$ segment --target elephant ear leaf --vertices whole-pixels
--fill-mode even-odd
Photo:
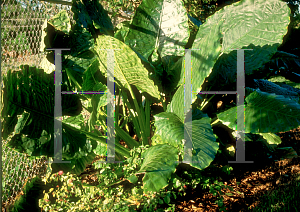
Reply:
[[[213,81],[213,85],[224,86],[229,83],[236,83],[237,65],[237,51],[233,49],[248,49],[244,51],[245,65],[245,74],[247,75],[254,74],[254,71],[261,67],[267,62],[269,62],[272,57],[276,52],[284,37],[288,31],[288,26],[290,22],[290,10],[288,6],[285,2],[278,0],[272,0],[268,1],[262,0],[256,0],[252,1],[243,1],[237,2],[230,6],[226,6],[217,12],[223,14],[221,21],[223,22],[221,26],[222,36],[222,51],[223,53],[215,64],[213,72],[209,77],[208,81]]]
[[[275,151],[275,147],[280,144],[282,143],[282,142],[281,138],[277,135],[273,133],[261,133],[259,134],[263,137],[262,141],[269,149],[270,150]]]
[[[298,127],[299,126],[300,112],[300,105],[290,98],[286,98],[282,95],[275,95],[274,93],[270,94],[259,90],[255,90],[245,98],[246,103],[245,106],[245,133],[270,133],[285,132]],[[237,106],[236,106],[216,115],[223,123],[235,131],[237,126]],[[244,105],[240,105],[239,107],[244,107]],[[240,115],[244,115],[244,113]]]
[[[144,57],[148,59],[152,52],[156,51],[160,54],[162,58],[169,55],[183,56],[184,52],[177,49],[184,49],[184,47],[188,41],[190,34],[188,26],[188,17],[182,1],[180,0],[167,1],[163,0],[144,0],[139,6],[133,18],[128,32],[125,38],[125,43],[138,52]]]
[[[63,10],[54,16],[50,19],[49,20],[45,19],[44,23],[42,26],[42,34],[40,46],[40,51],[43,52],[47,52],[46,49],[51,48],[65,48],[65,43],[69,42],[68,41],[68,36],[69,34],[71,29],[71,25],[70,20],[66,11],[64,10]]]
[[[71,25],[70,20],[69,18],[66,10],[63,10],[56,15],[51,18],[48,22],[50,24],[56,28],[56,30],[58,30],[65,33],[65,34],[69,34],[69,33],[71,29]]]
[[[96,29],[100,31],[100,33],[113,36],[113,25],[107,13],[99,2],[100,1],[88,0],[76,0],[72,1],[72,11],[74,14],[74,20],[78,20],[76,24],[90,31],[90,33],[94,36],[96,36],[96,32],[92,29]]]
[[[168,181],[171,177],[171,174],[175,172],[177,164],[178,158],[178,150],[174,147],[167,144],[158,144],[160,145],[153,146],[148,149],[142,153],[142,157],[144,160],[139,171],[141,173],[145,173],[143,180],[144,183],[143,188],[145,193],[150,192],[157,192],[161,189],[166,187],[168,185]]]
[[[114,68],[114,74],[118,87],[129,89],[130,86],[133,85],[137,87],[137,89],[150,95],[155,98],[160,99],[160,94],[157,87],[154,83],[149,77],[148,71],[141,62],[141,60],[133,50],[128,46],[119,40],[113,37],[103,35],[96,38],[95,50],[98,56],[99,62],[100,70],[105,77],[107,77],[107,52],[105,49],[118,49],[114,53]],[[112,58],[108,58],[110,60]]]
[[[46,74],[43,70],[26,65],[20,67],[22,70],[15,72],[9,70],[7,74],[3,79],[4,88],[3,89],[3,108],[1,112],[4,121],[2,123],[3,128],[2,135],[3,139],[7,139],[14,130],[16,132],[8,143],[8,147],[12,148],[21,153],[25,153],[30,156],[43,156],[54,157],[54,122],[62,122],[54,118],[54,96],[55,92],[54,77],[54,73]],[[78,174],[81,170],[85,162],[85,156],[91,153],[91,144],[88,143],[85,136],[72,127],[66,121],[62,123],[62,158],[71,160],[73,165],[75,161],[81,165],[74,169]],[[62,115],[71,115],[75,118],[81,111],[81,103],[77,95],[62,95]],[[79,115],[77,122],[83,122]]]
[[[183,139],[185,139],[185,134],[188,135],[187,140],[191,141],[191,144],[187,143],[189,149],[191,148],[193,152],[187,153],[189,155],[184,154],[184,159],[191,157],[192,161],[190,165],[201,170],[207,167],[213,161],[218,150],[219,146],[213,133],[210,123],[210,118],[202,114],[202,118],[198,117],[194,112],[194,120],[191,122],[184,123],[184,121],[174,113],[166,112],[162,112],[162,113],[155,115],[155,126],[157,130],[156,133],[160,136],[162,140],[166,143],[177,148],[181,145]],[[187,134],[184,132],[189,132]]]

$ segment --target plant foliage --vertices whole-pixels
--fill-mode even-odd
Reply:
[[[178,164],[188,155],[193,159],[189,165],[198,170],[205,170],[215,158],[220,146],[213,132],[211,118],[199,108],[192,108],[192,121],[186,123],[184,109],[184,76],[186,63],[183,50],[189,45],[192,49],[192,101],[194,106],[201,90],[205,89],[205,79],[221,87],[236,81],[236,73],[237,49],[253,49],[249,51],[245,50],[245,77],[253,75],[266,63],[271,60],[286,33],[290,20],[290,11],[286,3],[279,0],[245,0],[226,6],[208,18],[204,24],[192,19],[185,9],[182,1],[156,0],[144,0],[139,6],[130,22],[126,22],[113,29],[112,23],[106,12],[98,1],[86,0],[72,0],[72,9],[77,24],[71,25],[67,14],[64,10],[44,23],[41,50],[46,51],[47,48],[70,48],[70,51],[62,51],[62,91],[108,91],[106,86],[108,63],[107,50],[118,49],[114,51],[114,73],[116,90],[122,97],[138,140],[134,140],[128,133],[117,124],[115,128],[117,136],[125,141],[127,148],[119,144],[118,139],[115,144],[116,158],[131,160],[130,150],[142,145],[150,146],[141,155],[141,162],[126,179],[129,183],[136,183],[139,175],[143,175],[143,192],[158,192],[167,186]],[[21,70],[14,72],[10,71],[4,79],[3,138],[15,132],[9,144],[12,148],[32,156],[53,156],[53,131],[54,121],[61,121],[54,118],[54,72],[46,67],[42,70],[22,65]],[[99,152],[99,146],[105,146],[107,136],[95,129],[94,125],[100,125],[106,132],[107,105],[105,94],[83,94],[77,95],[62,95],[62,113],[71,117],[62,121],[63,132],[62,137],[63,141],[62,154],[63,160],[70,160],[70,164],[51,164],[52,173],[62,170],[80,175]],[[299,126],[300,103],[286,96],[266,92],[246,86],[245,121],[245,133],[262,134],[267,145],[281,143],[273,135],[277,132],[290,130]],[[216,115],[222,123],[236,130],[236,117],[237,105]],[[164,111],[154,116],[155,135],[150,137],[150,104],[162,102]],[[88,123],[83,123],[81,100],[87,102],[90,115]],[[188,133],[192,151],[183,153],[184,132]],[[198,28],[193,40],[189,24],[189,20]],[[54,53],[48,51],[47,63],[54,64]],[[162,96],[173,94],[169,104]],[[116,124],[119,123],[119,115],[116,111]],[[155,138],[155,145],[151,145],[151,138]],[[138,101],[142,96],[146,97],[144,101]]]

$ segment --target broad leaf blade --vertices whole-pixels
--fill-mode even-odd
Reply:
[[[141,157],[145,159],[144,160],[139,171],[140,172],[145,172],[145,175],[143,179],[144,185],[143,183],[143,188],[145,193],[150,192],[157,192],[168,185],[168,181],[170,178],[172,173],[174,173],[176,169],[174,168],[178,165],[176,163],[178,160],[178,151],[175,147],[165,144],[153,146],[148,149],[144,152],[143,152]]]
[[[285,2],[278,0],[269,0],[271,1],[259,0],[252,1],[248,0],[244,0],[223,8],[217,12],[223,14],[221,30],[223,35],[222,51],[224,54],[219,58],[209,79],[214,85],[223,86],[229,83],[235,83],[237,76],[237,51],[232,49],[253,49],[244,51],[245,65],[245,74],[248,75],[253,74],[253,71],[261,67],[264,63],[268,62],[275,53],[278,47],[282,42],[284,36],[287,32],[287,28],[290,22],[290,10]]]
[[[84,28],[90,32],[94,37],[97,36],[95,31],[94,28],[99,29],[101,33],[103,33],[107,35],[113,35],[113,26],[109,17],[107,13],[102,6],[98,1],[88,0],[75,0],[73,1],[72,2],[72,11],[74,14],[74,20],[76,20],[76,24],[83,27]]]
[[[71,25],[70,20],[66,11],[62,9],[58,14],[54,16],[50,19],[49,18],[49,22],[46,18],[42,27],[42,35],[41,40],[40,51],[44,52],[47,48],[51,48],[64,47],[62,46],[66,39],[64,37],[65,35],[69,35],[69,33],[71,29]],[[52,46],[55,44],[56,42],[56,46]]]
[[[54,118],[54,96],[55,90],[54,83],[54,73],[46,74],[43,70],[27,66],[21,66],[21,71],[13,72],[10,70],[3,80],[4,86],[3,91],[3,104],[2,117],[4,117],[3,128],[3,138],[7,138],[14,129],[16,133],[11,138],[8,146],[22,153],[25,153],[30,156],[40,156],[44,155],[50,157],[54,157],[54,121],[61,122]],[[82,121],[79,115],[78,119],[68,120],[62,123],[62,157],[72,160],[76,160],[81,164],[86,155],[92,151],[90,143],[86,140],[86,136],[75,129],[79,126],[73,128],[65,123],[77,124]],[[77,115],[73,112],[79,111],[81,104],[77,95],[64,95],[62,98],[62,115]],[[83,171],[82,166],[75,169]]]
[[[207,167],[213,160],[217,152],[219,146],[213,133],[211,128],[210,121],[210,117],[204,117],[199,120],[194,120],[185,124],[180,118],[173,113],[163,112],[155,116],[155,126],[157,130],[157,134],[161,137],[164,143],[167,143],[175,147],[179,147],[184,139],[184,130],[192,131],[192,137],[188,138],[192,141],[192,148],[196,151],[196,155],[192,156],[193,163],[191,165],[201,170]],[[192,123],[192,129],[191,128]]]
[[[222,36],[221,31],[222,19],[224,14],[217,12],[212,16],[210,16],[204,24],[200,26],[193,44],[191,52],[192,70],[192,102],[196,101],[197,95],[202,89],[201,85],[203,84],[206,77],[209,76],[212,71],[214,65],[221,52],[221,47],[220,40]],[[182,64],[182,72],[185,72],[183,61]],[[186,63],[191,62],[183,60]]]
[[[277,47],[282,41],[283,37],[287,32],[287,27],[290,22],[290,10],[287,4],[280,0],[271,0],[267,1],[261,0],[256,0],[252,1],[248,0],[244,0],[225,7],[219,11],[219,12],[224,14],[222,28],[224,35],[222,48],[222,52],[227,53],[231,52],[231,49],[238,49],[251,44],[262,47],[266,45],[271,45],[276,44]],[[255,63],[260,60],[260,53],[252,58],[252,63]],[[276,52],[275,46],[272,52]]]
[[[140,90],[147,93],[155,98],[160,99],[160,95],[157,86],[154,85],[153,81],[149,79],[148,72],[142,64],[140,59],[131,48],[126,45],[117,39],[113,37],[106,36],[102,35],[104,36],[99,36],[96,40],[95,51],[97,52],[100,63],[100,70],[105,77],[107,77],[107,51],[104,49],[121,49],[114,51],[114,68],[115,66],[114,75],[117,83],[119,87],[123,87],[129,89],[129,85],[134,85]]]
[[[179,117],[182,122],[184,122],[185,117],[184,112],[184,84],[182,84],[177,90],[173,97],[171,102],[170,103],[167,107],[167,111],[165,112],[170,112],[174,113]]]
[[[166,0],[144,0],[139,6],[132,20],[129,32],[125,38],[125,43],[143,55],[147,60],[155,49],[160,54],[162,58],[168,55],[184,56],[184,47],[188,41],[190,35],[188,25],[188,19],[186,10],[181,0],[168,1]],[[177,49],[183,49],[181,50],[175,50]]]
[[[296,128],[300,125],[300,105],[294,101],[290,99],[280,95],[271,94],[264,92],[258,91],[254,91],[246,97],[245,114],[245,129],[245,133],[269,133],[284,132]],[[237,107],[233,107],[216,115],[225,125],[236,131],[237,119]],[[238,107],[244,107],[242,105]],[[244,114],[240,115],[244,116]]]
[[[69,17],[66,10],[62,10],[56,15],[51,18],[48,22],[50,24],[56,28],[56,30],[59,30],[65,33],[65,34],[69,34],[69,33],[71,29],[71,25]]]
[[[173,111],[177,105],[183,104],[182,100],[184,95],[183,91],[185,70],[185,63],[189,63],[192,62],[191,69],[192,67],[192,102],[196,101],[197,95],[201,90],[201,86],[207,76],[209,76],[212,71],[214,65],[221,52],[221,47],[220,40],[222,36],[221,31],[221,27],[223,14],[217,12],[212,16],[210,16],[204,24],[200,26],[193,44],[191,52],[191,61],[185,61],[185,57],[179,60],[172,66],[168,72],[173,75],[178,82],[175,86],[183,86],[176,91],[180,93],[172,98]],[[182,114],[178,116],[182,117]]]

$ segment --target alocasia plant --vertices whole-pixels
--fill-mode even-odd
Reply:
[[[180,155],[185,130],[192,130],[192,157],[193,161],[190,165],[201,170],[209,166],[214,159],[220,146],[212,130],[212,119],[199,108],[192,108],[192,122],[185,123],[184,104],[184,74],[185,66],[184,49],[192,47],[192,61],[192,100],[194,104],[199,92],[207,88],[203,86],[206,78],[213,84],[224,85],[235,82],[237,54],[235,49],[254,49],[245,53],[245,77],[252,75],[275,54],[287,30],[290,19],[290,11],[287,5],[279,0],[245,0],[226,6],[211,16],[202,24],[188,15],[181,0],[143,0],[131,21],[122,23],[114,31],[111,21],[106,12],[98,1],[86,0],[73,0],[72,9],[76,23],[72,26],[65,10],[44,23],[41,50],[45,51],[49,48],[70,48],[70,51],[62,51],[62,91],[107,91],[106,81],[107,77],[107,49],[121,49],[114,52],[114,67],[116,91],[122,97],[128,111],[139,141],[135,140],[117,124],[115,126],[116,136],[124,140],[128,148],[119,144],[119,138],[115,144],[116,158],[122,160],[130,157],[130,150],[143,144],[151,146],[142,154],[143,161],[137,172],[127,179],[132,183],[137,181],[136,174],[144,174],[143,183],[143,191],[158,191],[167,186],[171,175],[175,171],[179,161],[183,159]],[[54,52],[48,51],[48,55],[42,65],[43,70],[22,65],[20,72],[9,72],[4,79],[3,139],[16,131],[8,146],[32,156],[46,155],[53,158],[53,118],[54,99],[53,70],[54,59]],[[76,95],[63,95],[62,101],[63,115],[72,116],[63,120],[63,160],[70,160],[71,164],[52,163],[52,172],[61,170],[80,174],[106,144],[106,136],[94,128],[99,125],[106,131],[106,94],[87,94],[83,93]],[[245,133],[260,133],[270,143],[279,143],[273,133],[299,127],[300,109],[299,103],[281,95],[271,94],[250,88],[246,88]],[[151,145],[150,128],[150,105],[159,102],[163,104],[165,111],[154,116],[155,134],[152,139],[156,145]],[[233,107],[216,115],[220,120],[231,128],[235,129],[237,108]],[[80,113],[82,105],[79,99],[87,103],[90,116],[86,126]],[[192,35],[188,20],[194,23],[197,33]],[[169,105],[162,96],[174,93]],[[146,98],[142,103],[136,100],[142,95]],[[118,104],[116,112],[116,123],[119,123]]]

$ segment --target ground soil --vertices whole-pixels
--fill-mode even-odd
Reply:
[[[275,153],[271,159],[264,157],[259,152],[261,146],[257,146],[257,144],[245,146],[246,155],[246,159],[253,160],[254,164],[231,164],[234,169],[230,175],[219,177],[219,181],[221,181],[226,185],[233,187],[234,192],[232,192],[228,189],[222,189],[223,193],[233,193],[233,196],[223,196],[225,207],[230,211],[249,211],[259,205],[262,195],[271,195],[272,191],[280,188],[289,189],[289,185],[300,175],[300,157],[297,156],[300,155],[300,127],[286,132],[274,133],[281,138],[282,142],[278,147],[292,147],[293,149],[292,154],[287,154],[287,152],[281,152],[277,151],[277,157]],[[218,205],[214,203],[217,199],[210,193],[208,189],[202,189],[200,185],[196,189],[188,188],[184,197],[180,197],[175,201],[176,207],[176,211],[193,211],[197,212],[208,211],[219,211]],[[213,109],[221,110],[222,108],[219,99],[216,101],[211,101],[211,105],[206,110],[209,114]],[[218,131],[214,129],[214,133],[218,132],[219,136],[223,134],[231,143],[233,138],[229,136],[228,130]],[[231,97],[227,98],[225,96],[223,101],[227,103],[235,101]],[[241,195],[235,192],[238,191],[243,194]],[[220,167],[216,163],[215,166]]]
[[[259,164],[256,168],[252,166],[247,171],[247,163],[243,165],[246,169],[237,169],[231,174],[229,178],[222,180],[223,183],[233,187],[235,192],[238,191],[244,194],[243,195],[235,194],[232,196],[224,196],[224,205],[231,211],[249,211],[248,208],[255,208],[260,202],[260,197],[265,194],[270,194],[274,189],[283,188],[288,189],[288,185],[300,174],[300,165],[299,167],[300,157],[294,157],[296,158],[285,159],[274,161],[270,161],[264,165],[263,169]],[[197,188],[195,189],[189,189],[186,196],[176,200],[176,211],[219,211],[216,203],[215,205],[216,198],[206,190]],[[275,133],[280,136],[284,144],[280,146],[292,146],[299,156],[300,152],[300,127],[298,128],[287,132]],[[231,192],[227,189],[222,189],[224,193]],[[241,182],[238,186],[237,182]]]

